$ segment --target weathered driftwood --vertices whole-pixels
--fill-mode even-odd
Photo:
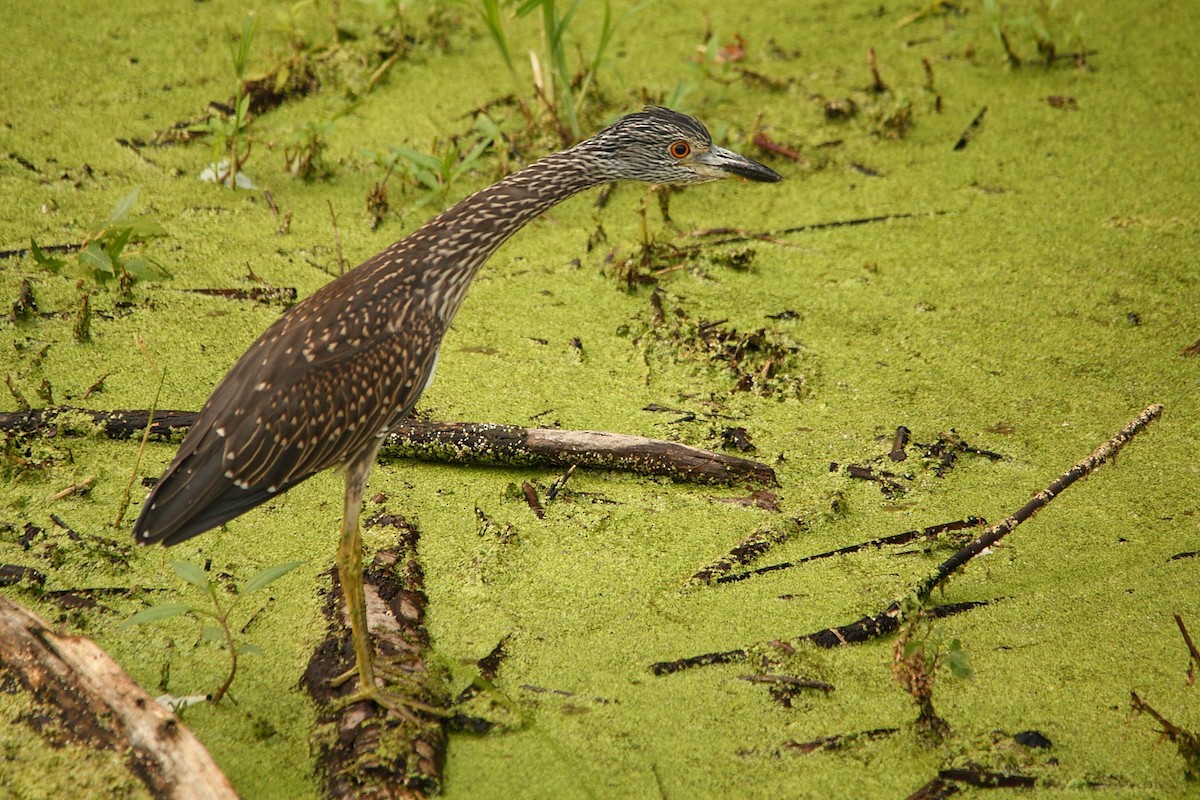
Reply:
[[[131,774],[137,777],[153,796],[175,800],[219,800],[238,797],[229,782],[194,735],[144,691],[89,638],[53,632],[41,618],[0,594],[0,668],[5,686],[16,686],[30,694],[37,711],[25,716],[31,723],[31,736],[47,731],[59,740],[64,736],[74,737],[80,744],[98,750],[111,750],[120,753]]]
[[[777,484],[774,469],[760,462],[668,441],[610,432],[545,429],[472,422],[432,422],[408,420],[389,435],[380,453],[381,460],[405,457],[431,461],[547,467],[577,466],[628,471],[683,480],[722,484],[736,483]],[[150,415],[147,410],[95,411],[61,406],[0,414],[0,431],[68,435],[86,430],[88,425],[100,426],[102,434],[113,439],[125,439],[142,435]],[[162,439],[181,434],[195,422],[196,412],[155,411],[150,438]]]
[[[797,637],[797,641],[807,641],[826,648],[862,642],[892,633],[899,628],[908,609],[927,602],[935,589],[972,559],[996,544],[1019,525],[1033,516],[1074,483],[1116,456],[1123,446],[1161,416],[1164,407],[1156,403],[1149,406],[1091,454],[1079,461],[1006,519],[987,528],[977,537],[940,565],[937,570],[914,588],[907,597],[896,599],[880,612],[840,626],[832,627]],[[657,675],[673,674],[689,668],[742,661],[747,655],[745,648],[699,655],[650,665],[650,670]],[[948,610],[947,605],[932,609],[933,613]],[[961,607],[975,604],[957,604]]]
[[[378,552],[364,574],[368,626],[377,651],[390,667],[378,672],[386,693],[401,700],[405,707],[387,712],[371,702],[342,703],[340,699],[358,689],[356,679],[341,683],[336,679],[354,668],[355,660],[344,598],[334,568],[328,573],[333,586],[326,603],[327,635],[313,655],[301,681],[320,709],[313,737],[319,770],[324,776],[327,796],[333,800],[415,800],[439,793],[446,743],[443,711],[450,703],[447,679],[442,670],[428,661],[429,639],[423,622],[427,600],[423,590],[423,572],[416,558],[418,530],[399,516],[383,515],[366,522],[368,527],[385,525],[397,531],[396,544]]]

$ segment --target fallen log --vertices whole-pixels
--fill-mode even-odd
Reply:
[[[561,430],[472,422],[439,422],[408,420],[387,436],[379,455],[381,462],[401,458],[457,463],[524,466],[541,468],[575,466],[624,471],[715,484],[747,483],[775,485],[777,481],[773,468],[760,462],[659,439],[610,432]],[[98,425],[100,434],[117,441],[142,435],[150,419],[148,410],[98,411],[62,406],[0,413],[0,431],[48,435],[79,435]],[[196,421],[196,412],[157,410],[150,425],[150,439],[165,440],[182,434]]]

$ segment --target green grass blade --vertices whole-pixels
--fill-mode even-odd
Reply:
[[[573,18],[576,13],[582,5],[583,0],[575,0],[564,15],[558,21],[558,26],[557,36],[560,42],[563,35],[569,28]]]
[[[482,14],[486,28],[501,54],[510,73],[515,74],[515,69],[503,24],[503,17],[498,0],[482,0],[483,10]]]
[[[236,76],[241,79],[244,74],[253,37],[257,27],[258,19],[252,11],[246,17],[243,23],[242,33],[235,46],[231,44],[231,48]]]
[[[553,0],[524,0],[526,1],[517,7],[516,14],[517,17],[523,17],[525,16],[534,10],[542,7],[549,1],[552,5]]]
[[[440,159],[435,156],[407,148],[398,147],[391,150],[397,156],[406,160],[415,167],[419,167],[434,173],[440,172],[442,167],[442,163]]]
[[[31,246],[31,253],[35,261],[38,265],[56,272],[68,264],[65,260],[52,257],[47,254],[31,236],[30,242]]]

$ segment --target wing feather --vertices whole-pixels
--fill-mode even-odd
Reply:
[[[243,355],[216,388],[165,473],[150,494],[134,527],[137,541],[176,543],[229,520],[322,470],[342,464],[371,445],[376,436],[412,411],[433,370],[444,329],[438,320],[419,311],[426,306],[413,300],[411,281],[399,281],[373,295],[369,303],[347,312],[366,289],[356,270],[323,288],[279,319]]]

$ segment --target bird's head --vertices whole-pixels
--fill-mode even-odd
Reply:
[[[661,107],[648,106],[642,111],[627,115],[579,146],[602,159],[616,178],[645,181],[660,184],[690,184],[707,182],[735,176],[761,182],[774,182],[783,179],[778,173],[753,160],[713,144],[709,132],[700,122],[689,116]]]

